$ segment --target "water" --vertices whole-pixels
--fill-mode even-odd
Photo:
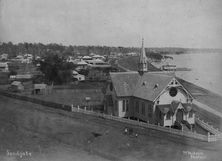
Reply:
[[[209,90],[218,94],[222,95],[222,53],[205,53],[203,54],[196,53],[192,54],[172,55],[168,55],[173,57],[173,60],[170,60],[170,63],[175,64],[178,68],[182,67],[191,68],[191,71],[177,71],[176,74],[179,77],[195,84]]]

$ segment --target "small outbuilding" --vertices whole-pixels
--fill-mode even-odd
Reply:
[[[11,84],[11,86],[9,88],[10,91],[15,92],[20,92],[24,91],[24,87],[22,83],[23,82],[17,81],[13,81]]]
[[[41,84],[34,84],[34,93],[32,94],[46,94],[47,90],[47,85],[43,83]]]

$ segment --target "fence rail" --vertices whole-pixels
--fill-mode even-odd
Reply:
[[[211,135],[205,136],[207,135],[198,134],[193,132],[177,130],[178,129],[169,128],[152,124],[148,123],[146,123],[129,119],[123,118],[118,117],[95,112],[86,110],[80,108],[72,107],[72,111],[74,112],[78,112],[86,114],[94,115],[95,116],[102,117],[106,119],[114,120],[120,122],[126,123],[132,125],[141,126],[139,127],[147,128],[151,129],[165,132],[181,136],[186,136],[184,137],[192,138],[204,141],[211,142],[216,141],[218,140],[216,136],[217,135]]]
[[[221,133],[218,129],[214,128],[211,124],[210,126],[207,122],[205,122],[199,118],[197,117],[196,116],[195,121],[196,123],[205,129],[206,129],[210,132],[215,135],[216,134],[221,134]]]
[[[35,98],[31,98],[26,96],[22,96],[17,94],[10,93],[2,91],[0,91],[0,94],[8,97],[12,97],[13,98],[31,102],[34,103],[39,104],[57,109],[63,109],[61,110],[76,112],[94,116],[99,117],[110,120],[113,120],[124,123],[141,127],[151,129],[168,133],[187,137],[209,142],[214,142],[218,140],[222,140],[222,134],[220,133],[216,133],[215,135],[211,135],[205,136],[207,135],[198,134],[194,132],[184,131],[166,127],[161,126],[142,122],[129,119],[123,118],[118,117],[92,111],[86,109],[82,109],[83,106],[79,107],[75,107],[68,105],[61,104],[53,102],[46,101]]]

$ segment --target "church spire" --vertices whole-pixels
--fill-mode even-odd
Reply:
[[[140,54],[138,68],[139,68],[138,71],[141,75],[142,74],[148,71],[148,68],[146,67],[148,67],[146,54],[144,46],[144,39],[142,39],[142,43],[141,52]]]

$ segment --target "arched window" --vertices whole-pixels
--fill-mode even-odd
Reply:
[[[170,111],[166,113],[166,120],[170,120],[171,118],[171,116]]]
[[[193,112],[191,110],[189,113],[189,118],[192,118],[193,116]]]
[[[171,97],[175,97],[176,96],[178,92],[177,88],[173,87],[171,87],[169,91],[169,93]]]
[[[113,89],[113,85],[114,84],[110,83],[110,91],[114,90]]]

